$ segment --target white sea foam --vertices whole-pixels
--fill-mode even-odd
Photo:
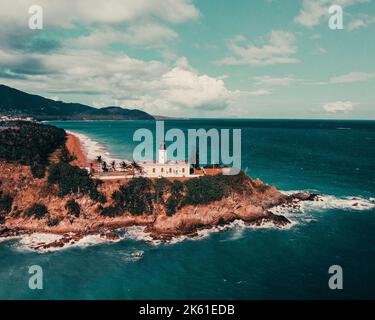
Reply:
[[[275,207],[269,210],[274,214],[291,215],[303,213],[307,213],[321,211],[327,211],[337,209],[348,211],[365,211],[370,210],[375,208],[375,202],[374,198],[366,198],[353,196],[345,197],[338,197],[330,195],[319,195],[316,200],[312,201],[296,201],[294,206],[287,206],[285,207],[281,206]],[[290,195],[294,193],[302,192],[304,191],[282,191],[285,195]]]
[[[58,251],[65,249],[76,247],[83,248],[100,244],[116,242],[122,240],[120,239],[115,241],[104,238],[99,235],[89,235],[85,236],[77,241],[72,240],[68,243],[67,243],[62,247],[57,247],[43,248],[43,246],[50,244],[62,239],[64,236],[60,235],[46,233],[35,233],[28,235],[24,235],[18,238],[19,240],[13,245],[17,250],[24,251],[30,251],[42,253]]]
[[[76,247],[85,248],[90,246],[99,245],[97,244],[111,243],[120,241],[120,239],[115,241],[104,238],[99,235],[87,235],[76,242],[70,245],[70,247]]]
[[[128,252],[123,252],[121,251],[116,253],[120,260],[126,262],[134,262],[139,260],[143,258],[144,252],[143,250],[136,250]]]
[[[18,239],[21,237],[19,236],[13,236],[9,237],[0,237],[0,243],[5,242],[12,240]]]
[[[327,211],[337,209],[348,211],[363,211],[370,210],[375,208],[375,198],[351,197],[337,197],[330,195],[321,195],[317,200],[311,201],[297,201],[294,206],[285,207],[281,206],[270,209],[273,214],[281,214],[287,217],[291,223],[285,226],[280,227],[271,222],[267,221],[262,222],[258,225],[247,226],[243,220],[236,220],[228,224],[205,229],[198,230],[196,237],[184,236],[178,236],[167,242],[172,244],[187,240],[199,240],[207,237],[214,233],[227,230],[231,230],[232,232],[229,238],[222,241],[233,241],[241,239],[244,235],[244,230],[249,229],[270,229],[287,230],[302,222],[311,222],[316,221],[312,213],[316,212]],[[130,239],[138,241],[146,242],[158,245],[165,242],[158,240],[154,240],[149,233],[147,233],[144,226],[134,226],[125,228],[123,233],[117,241],[109,240],[98,235],[89,235],[84,237],[77,241],[72,241],[66,244],[62,248],[58,247],[44,249],[40,247],[62,239],[62,235],[39,233],[15,237],[0,238],[0,242],[16,239],[15,247],[19,250],[36,251],[41,253],[46,252],[50,252],[75,247],[85,248],[89,246],[120,241],[124,239]],[[125,260],[136,260],[142,258],[143,252],[134,252],[126,255]],[[291,194],[302,191],[283,191],[284,194]]]
[[[145,231],[146,227],[144,226],[132,226],[131,227],[127,227],[124,231],[123,238],[128,239],[139,241],[150,242],[154,244],[158,244],[162,242],[160,241],[155,241],[150,235],[150,234]]]
[[[349,211],[365,211],[370,210],[375,208],[375,202],[370,199],[359,197],[344,197],[340,198],[333,196],[328,195],[320,196],[318,201],[306,201],[300,203],[302,212],[307,212],[312,210],[317,211],[323,211],[334,209],[339,209]]]
[[[63,237],[61,235],[42,233],[31,233],[33,234],[25,235],[21,236],[14,246],[19,250],[24,251],[44,251],[43,249],[39,249],[38,247],[45,244],[49,244],[59,240]],[[51,250],[49,251],[52,251],[52,247]]]

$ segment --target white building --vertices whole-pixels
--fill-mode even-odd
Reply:
[[[142,175],[146,177],[156,178],[167,177],[191,177],[195,175],[190,174],[191,164],[187,161],[167,161],[167,153],[166,148],[164,143],[161,143],[160,148],[158,154],[158,161],[148,162],[140,162],[139,164],[142,168]]]

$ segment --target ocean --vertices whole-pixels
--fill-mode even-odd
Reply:
[[[284,191],[307,190],[321,193],[324,201],[305,204],[300,212],[283,212],[294,223],[289,229],[263,228],[246,228],[236,223],[227,231],[209,232],[199,239],[191,239],[165,244],[153,244],[142,240],[142,230],[135,228],[128,230],[128,237],[117,243],[98,242],[93,239],[78,246],[47,253],[40,253],[28,250],[20,240],[11,240],[0,243],[0,299],[360,299],[375,299],[375,121],[261,120],[192,119],[192,120],[165,120],[166,128],[196,129],[201,128],[242,128],[242,167],[252,178],[258,178]],[[153,121],[67,121],[51,123],[79,135],[93,156],[100,152],[104,157],[130,159],[135,145],[131,138],[137,128],[155,129]],[[44,290],[30,290],[28,268],[31,264],[43,267]],[[327,270],[333,265],[340,265],[343,271],[343,290],[331,290],[328,285],[330,275]]]

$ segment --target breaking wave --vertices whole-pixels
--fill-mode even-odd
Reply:
[[[83,237],[79,240],[64,244],[64,246],[60,247],[55,247],[45,248],[44,246],[55,242],[60,240],[64,237],[61,235],[45,233],[32,233],[32,234],[20,236],[12,239],[17,239],[13,246],[16,250],[23,251],[29,251],[36,252],[40,253],[53,252],[76,247],[80,248],[84,248],[100,244],[112,243],[117,241],[110,240],[103,238],[99,235],[88,235]],[[7,240],[11,240],[9,237]]]
[[[299,213],[310,213],[314,212],[327,211],[337,209],[347,211],[367,211],[375,208],[375,198],[366,198],[353,196],[345,197],[338,197],[330,195],[319,195],[315,201],[302,201],[291,205],[286,207],[280,206],[273,208],[270,211],[275,214],[283,214],[285,215]],[[283,191],[283,193],[289,195],[300,191]]]
[[[242,238],[246,229],[270,229],[287,230],[302,222],[311,222],[315,221],[314,212],[326,212],[336,209],[347,211],[366,211],[375,209],[375,198],[351,197],[337,197],[330,195],[320,195],[313,201],[299,201],[287,206],[280,206],[269,209],[272,213],[286,216],[292,222],[284,227],[276,226],[271,222],[263,222],[259,225],[255,226],[248,226],[241,220],[236,220],[231,223],[210,228],[198,230],[194,237],[188,236],[179,236],[175,237],[169,241],[154,240],[149,233],[147,233],[144,226],[136,226],[128,227],[123,229],[118,240],[109,240],[104,238],[99,235],[88,235],[78,240],[67,243],[62,247],[43,248],[44,246],[64,238],[60,235],[42,233],[35,233],[18,237],[0,238],[0,242],[11,240],[18,240],[12,245],[18,250],[40,252],[38,253],[51,252],[74,247],[84,248],[100,244],[117,242],[125,239],[145,242],[155,245],[159,245],[163,243],[174,244],[186,240],[198,240],[206,238],[212,234],[223,231],[232,231],[227,239],[222,241],[234,241]],[[143,256],[143,251],[136,251],[125,255],[124,260],[137,260]],[[287,191],[283,194],[291,194],[299,191]]]
[[[103,160],[104,160],[109,163],[109,162],[116,161],[118,162],[122,160],[113,157],[109,152],[106,146],[103,144],[90,138],[90,137],[84,134],[80,133],[78,133],[66,130],[66,132],[67,132],[74,135],[79,139],[83,149],[86,155],[89,160],[95,160],[98,155],[102,155]]]

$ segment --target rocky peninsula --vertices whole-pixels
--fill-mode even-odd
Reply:
[[[0,128],[0,146],[9,153],[9,158],[0,158],[0,238],[16,237],[38,233],[60,235],[56,240],[38,244],[35,249],[44,249],[60,247],[77,242],[85,236],[94,235],[113,241],[120,239],[118,230],[125,227],[136,226],[143,226],[151,239],[165,241],[181,236],[195,237],[200,230],[227,225],[237,220],[242,220],[247,226],[259,226],[270,224],[280,228],[288,226],[290,222],[285,216],[272,213],[272,208],[280,206],[295,207],[302,201],[315,201],[318,196],[310,193],[282,194],[276,187],[267,185],[258,179],[252,179],[243,172],[235,176],[215,176],[194,178],[187,181],[139,178],[111,181],[94,181],[81,166],[87,164],[86,156],[82,149],[78,138],[59,131],[56,137],[63,133],[64,137],[53,150],[45,150],[49,160],[43,162],[45,172],[40,173],[25,160],[12,159],[13,152],[6,139],[12,134],[19,134],[22,124],[14,125]],[[49,126],[46,130],[55,130]],[[26,148],[26,144],[17,148]]]

